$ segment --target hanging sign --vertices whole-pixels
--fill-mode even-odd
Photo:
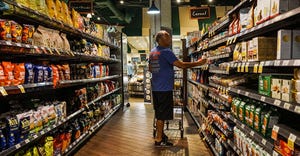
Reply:
[[[210,8],[208,7],[198,7],[196,8],[191,8],[190,11],[190,18],[193,19],[205,19],[210,18]]]
[[[85,14],[92,13],[93,11],[93,1],[87,0],[89,1],[69,1],[69,8],[74,9],[79,13],[81,14]]]

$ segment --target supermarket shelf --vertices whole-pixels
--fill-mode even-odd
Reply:
[[[291,138],[289,137],[293,138],[291,136],[296,136],[295,142],[294,143],[299,146],[300,146],[300,133],[297,131],[285,125],[281,124],[276,124],[275,126],[274,124],[273,130],[276,129],[278,130],[278,134],[282,136],[288,140],[288,138]]]
[[[240,148],[236,148],[238,147],[229,139],[228,138],[227,142],[230,147],[235,151],[237,155],[242,155],[242,152],[238,149]]]
[[[214,93],[210,92],[209,95],[210,97],[215,99],[220,103],[228,107],[230,107],[230,104],[228,102],[228,98],[221,96],[223,95],[218,95]]]
[[[16,16],[20,16],[23,18],[29,19],[41,25],[63,31],[64,32],[70,34],[74,36],[80,36],[94,42],[100,43],[101,44],[106,45],[113,49],[118,49],[119,47],[108,42],[93,36],[80,30],[70,26],[62,22],[51,18],[46,15],[40,13],[36,11],[26,7],[22,6],[19,4],[11,0],[3,0],[3,2],[4,2],[13,6],[14,7],[10,7],[11,10],[9,10],[14,12],[13,15]]]
[[[234,93],[241,95],[246,96],[253,99],[264,102],[265,103],[290,111],[295,113],[300,114],[300,104],[295,103],[291,103],[269,97],[262,95],[258,94],[257,91],[249,90],[247,90],[241,87],[229,87],[226,89]]]
[[[223,134],[228,138],[231,138],[233,136],[233,132],[231,132],[222,128],[222,126],[214,122],[213,122],[216,127],[218,127],[218,129],[220,129]]]
[[[199,130],[201,127],[199,122],[190,110],[188,106],[186,106],[186,108],[188,112],[192,118],[196,125]]]
[[[216,104],[210,100],[209,99],[208,104],[211,105],[214,109],[219,110],[225,110],[225,108],[220,108],[216,105],[218,104]],[[219,105],[220,105],[220,104],[219,103]]]
[[[208,144],[211,150],[215,156],[218,156],[219,155],[216,150],[212,141],[213,137],[210,136],[210,137],[206,134],[204,133],[206,132],[201,131],[201,132],[204,137],[204,141],[205,139]]]
[[[11,95],[19,94],[23,93],[34,92],[47,89],[53,89],[53,83],[51,82],[45,82],[41,83],[27,84],[25,84],[16,86],[12,86],[0,87],[1,93],[0,95],[4,96]]]
[[[229,73],[229,71],[222,70],[214,69],[209,69],[210,74],[211,73],[220,74],[224,74],[228,75]]]
[[[188,80],[189,82],[202,88],[206,90],[210,89],[208,88],[210,87],[204,84],[202,84],[193,80],[189,79]]]
[[[217,132],[216,134],[216,129],[209,125],[211,129],[212,127],[213,131],[212,132],[221,143],[222,145],[223,143],[223,146],[227,149],[229,149],[229,147],[228,143],[223,140],[222,137],[223,136],[220,136]]]
[[[241,8],[248,3],[252,1],[253,0],[244,0],[242,1],[227,13],[227,15],[229,15],[233,13]]]
[[[112,76],[108,76],[101,78],[95,78],[87,79],[73,80],[69,80],[59,81],[58,88],[62,88],[63,87],[75,85],[82,84],[91,83],[103,81],[113,79],[122,77],[119,75],[114,75]]]
[[[300,21],[300,9],[299,7],[295,9],[282,14],[261,24],[257,25],[257,26],[250,29],[244,31],[231,37],[232,38],[236,38],[237,42],[239,40],[246,40],[263,34],[269,32],[280,29],[281,28],[292,25]]]
[[[86,132],[82,135],[75,141],[71,144],[69,146],[63,154],[64,155],[68,155],[72,154],[76,150],[86,141],[104,125],[119,109],[121,106],[121,104],[116,105],[114,108],[110,110],[110,113],[106,114],[100,121],[93,126]]]
[[[231,53],[225,53],[227,54],[223,54],[214,56],[207,58],[210,60],[214,60],[218,59],[227,58],[231,56]]]
[[[87,108],[83,108],[79,110],[70,115],[65,119],[61,120],[63,121],[58,121],[58,123],[50,126],[42,130],[38,133],[34,135],[33,136],[31,139],[27,139],[22,142],[11,147],[1,152],[0,153],[1,156],[11,155],[16,152],[17,152],[17,150],[24,147],[33,142],[35,142],[37,141],[44,136],[45,136],[50,132],[64,124],[76,116],[82,113]],[[90,105],[94,103],[94,102],[99,100],[119,90],[120,88],[117,89],[112,91],[99,97],[91,102],[88,103],[88,105]]]
[[[204,65],[198,66],[191,68],[193,69],[197,69],[208,70],[209,66],[210,65],[206,64]]]
[[[224,37],[223,38],[218,40],[214,42],[209,42],[209,44],[207,48],[202,50],[207,51],[213,49],[222,44],[225,44],[227,41],[227,36],[226,36]]]
[[[244,66],[248,65],[248,67],[253,67],[257,64],[258,65],[262,65],[264,67],[296,67],[300,66],[300,59],[293,59],[291,60],[275,60],[263,61],[257,62],[259,61],[253,62],[243,62],[239,63],[235,62],[231,62],[229,63],[231,68],[234,68],[239,66],[237,65]]]
[[[233,121],[239,129],[243,131],[245,134],[249,134],[250,135],[246,135],[257,143],[261,145],[262,147],[266,147],[266,151],[270,154],[274,153],[273,152],[273,148],[274,146],[273,141],[265,139],[262,135],[253,130],[243,123],[235,118],[231,115],[229,115],[229,119]]]
[[[209,35],[209,37],[211,37],[215,34],[219,32],[221,30],[228,27],[229,25],[230,20],[228,16],[227,19],[226,19],[219,24],[210,29],[208,33]]]

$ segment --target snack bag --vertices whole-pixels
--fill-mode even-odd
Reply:
[[[32,46],[33,42],[33,35],[35,31],[35,29],[33,25],[29,25],[25,24],[23,25],[22,34],[22,43],[29,44],[31,44]]]
[[[5,79],[4,70],[2,66],[2,64],[0,64],[0,86],[5,86]]]
[[[25,64],[23,63],[15,63],[14,66],[13,75],[14,73],[14,83],[12,84],[17,85],[24,84],[25,80]]]
[[[48,75],[47,83],[48,82],[52,82],[53,81],[53,77],[52,68],[51,67],[47,67]]]
[[[62,4],[62,6],[63,18],[65,19],[65,23],[71,26],[73,26],[72,20],[71,19],[70,12],[68,6],[65,2],[60,3]]]
[[[37,109],[40,111],[42,119],[43,125],[44,127],[49,125],[49,120],[48,115],[49,117],[48,113],[49,115],[48,108],[50,106],[42,106]]]
[[[37,0],[35,1],[36,3],[37,12],[38,10],[39,12],[48,16],[49,15],[48,12],[48,8],[46,3],[45,0]],[[30,1],[32,0],[28,0]]]
[[[19,142],[20,142],[28,138],[28,136],[30,129],[30,116],[26,113],[21,113],[23,114],[18,114],[17,117],[19,125],[20,134],[20,138]]]
[[[98,65],[94,65],[93,68],[93,77],[96,78],[100,78],[101,77],[100,68]]]
[[[64,41],[63,40],[59,34],[59,31],[55,30],[54,31],[53,29],[51,38],[53,42],[52,43],[53,47],[59,49],[63,49],[64,45]]]
[[[19,125],[18,121],[16,117],[6,117],[7,131],[7,142],[8,148],[13,146],[18,143],[20,142],[17,142],[19,135],[18,125]]]
[[[12,37],[11,36],[11,22],[9,21],[4,19],[0,19],[0,40],[2,40],[11,41]]]
[[[66,64],[62,65],[62,66],[64,74],[65,80],[70,80],[70,68],[68,64]]]
[[[43,78],[43,82],[49,82],[49,77],[51,77],[51,73],[49,73],[48,67],[44,66],[43,67],[43,73],[44,71]]]
[[[36,133],[40,131],[42,128],[43,130],[43,119],[41,114],[42,114],[40,110],[36,110],[38,111],[33,112],[34,126],[34,132],[36,132]]]
[[[46,2],[48,9],[48,13],[50,17],[56,19],[57,17],[56,5],[55,4],[53,0],[46,0]]]
[[[57,67],[59,74],[59,80],[65,80],[64,71],[62,66],[61,65],[57,65]]]
[[[64,15],[62,5],[60,0],[55,0],[55,3],[57,15],[57,20],[59,20],[65,22],[65,20],[63,16]]]
[[[62,39],[63,43],[63,50],[67,51],[71,51],[70,45],[68,40],[67,39],[66,34],[62,33],[60,35]]]
[[[37,0],[28,0],[28,8],[32,9],[33,10],[38,11],[37,4]]]
[[[45,28],[46,27],[39,26],[36,31],[33,35],[33,42],[34,42],[33,44],[37,46],[41,46],[50,47],[50,40],[49,33],[49,29]]]
[[[2,62],[2,66],[5,68],[3,68],[4,70],[5,82],[5,86],[9,86],[13,84],[12,83],[14,79],[13,71],[14,67],[12,63],[10,62]]]
[[[28,7],[29,6],[28,1],[29,0],[15,0],[17,3],[22,5],[26,7]]]
[[[52,71],[52,75],[53,83],[54,87],[56,87],[59,80],[59,73],[58,69],[55,65],[51,65]]]
[[[0,150],[2,150],[6,149],[7,145],[6,137],[4,136],[5,126],[6,128],[5,123],[1,122],[0,125]]]
[[[44,75],[43,66],[39,66],[35,65],[33,69],[34,73],[34,83],[40,83],[44,81]]]
[[[34,145],[32,152],[32,156],[40,156],[38,150],[39,149],[35,146]]]
[[[53,151],[54,153],[53,148],[53,140],[54,140],[52,136],[49,136],[47,137],[46,138],[44,147],[45,151],[45,156],[53,156]]]
[[[14,42],[21,43],[22,35],[22,26],[15,22],[16,21],[11,21],[11,31],[12,41]]]
[[[55,124],[56,114],[54,105],[50,105],[49,107],[48,105],[48,118],[50,125],[51,125]]]
[[[34,69],[33,71],[34,66],[32,64],[28,63],[26,63],[25,66],[25,84],[34,83]]]
[[[80,104],[79,108],[82,108],[87,105],[88,101],[87,103],[87,92],[86,88],[82,88],[84,89],[76,90],[75,91],[76,95],[79,99],[80,100]]]
[[[76,11],[75,12],[75,8],[74,10],[73,7],[71,12],[72,18],[73,26],[78,29],[79,27],[78,19],[78,15]]]

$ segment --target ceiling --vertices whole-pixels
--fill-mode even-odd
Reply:
[[[128,43],[131,49],[142,50],[149,50],[149,37],[145,36],[141,37],[143,36],[138,36],[140,37],[127,37]]]
[[[150,7],[149,6],[149,0],[123,0],[124,2],[122,5],[119,0],[94,0],[94,10],[96,15],[94,20],[96,20],[96,17],[101,17],[101,21],[97,21],[100,23],[104,23],[114,25],[126,25],[130,23],[135,15],[136,12],[135,9],[146,8]],[[230,6],[238,4],[241,0],[212,0],[212,2],[208,2],[211,0],[180,0],[180,2],[176,2],[179,0],[171,0],[172,4],[172,7],[176,7],[186,5],[192,6],[211,5],[225,5]]]

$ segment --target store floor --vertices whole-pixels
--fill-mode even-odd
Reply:
[[[188,113],[184,113],[184,127],[185,132],[183,140],[180,137],[180,130],[170,130],[165,132],[169,137],[170,141],[174,143],[174,147],[162,148],[156,147],[154,146],[153,131],[153,109],[151,104],[144,104],[143,99],[131,98],[130,101],[131,106],[124,111],[125,112],[120,111],[100,130],[77,152],[76,156],[114,156],[112,155],[121,156],[170,156],[208,156],[212,154],[202,141],[197,133],[197,129]],[[177,127],[173,122],[171,126]]]

